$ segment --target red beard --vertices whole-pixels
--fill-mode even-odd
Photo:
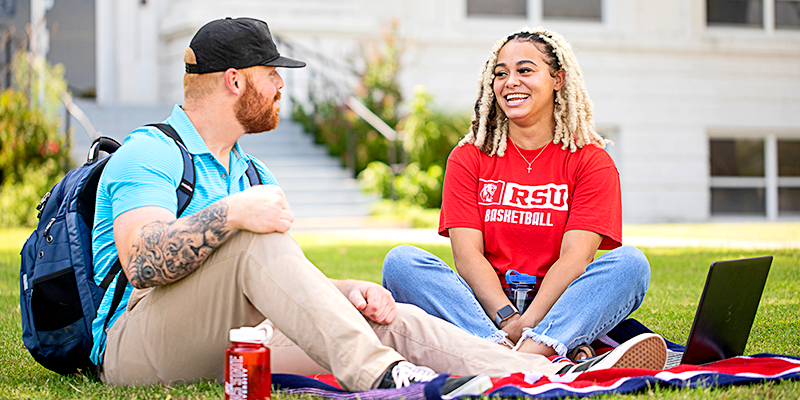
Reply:
[[[254,86],[249,78],[245,76],[245,80],[247,88],[244,93],[237,101],[235,113],[237,119],[244,128],[246,133],[250,134],[270,131],[275,129],[279,121],[279,107],[274,107],[274,102],[281,99],[281,92],[276,92],[275,97],[269,100]]]

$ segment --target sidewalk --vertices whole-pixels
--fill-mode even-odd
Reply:
[[[623,244],[639,247],[693,247],[716,248],[741,249],[750,250],[756,249],[763,250],[788,249],[800,249],[800,241],[785,240],[787,241],[763,240],[720,239],[698,238],[651,237],[635,236],[623,237]]]
[[[381,228],[377,229],[341,229],[319,230],[299,230],[290,232],[294,236],[301,239],[305,236],[324,237],[337,242],[351,240],[416,244],[433,244],[450,245],[449,239],[438,235],[435,228],[423,228],[419,229],[411,228]],[[697,238],[685,238],[650,236],[623,236],[623,244],[639,247],[700,247],[713,248],[774,250],[779,249],[800,249],[800,241],[794,240],[753,240],[731,239]]]

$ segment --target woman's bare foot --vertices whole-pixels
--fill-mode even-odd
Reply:
[[[590,346],[585,344],[577,347],[567,353],[567,358],[576,363],[592,357],[596,356],[594,349]]]

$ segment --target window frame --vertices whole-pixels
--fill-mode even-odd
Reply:
[[[469,7],[470,0],[465,0],[465,4],[464,2],[466,17],[469,19],[501,19],[505,20],[524,19],[528,19],[531,13],[531,0],[521,0],[522,3],[525,3],[525,14],[519,16],[511,14],[481,14],[483,13],[470,14]]]
[[[601,0],[601,11],[599,20],[578,18],[553,18],[549,17],[545,18],[543,14],[544,5],[543,0],[526,0],[527,15],[519,17],[533,24],[546,23],[566,23],[579,25],[596,26],[602,26],[608,23],[610,19],[612,3],[617,0]],[[506,15],[477,14],[469,15],[467,1],[463,1],[463,15],[466,20],[488,20],[507,21],[513,18]]]
[[[761,26],[758,27],[745,25],[709,23],[707,11],[708,9],[708,0],[706,0],[703,7],[704,19],[704,23],[707,30],[724,32],[739,31],[745,31],[764,32],[768,34],[775,34],[776,31],[781,33],[796,34],[800,33],[800,26],[796,27],[777,27],[775,14],[776,10],[776,4],[777,0],[762,0],[762,17]]]
[[[608,12],[607,8],[610,0],[596,0],[600,2],[600,12],[599,19],[589,18],[560,17],[548,16],[544,15],[544,0],[538,0],[536,1],[538,8],[539,14],[542,20],[549,21],[564,21],[582,23],[603,23],[608,18],[604,15]],[[529,8],[532,2],[529,1]]]
[[[780,177],[778,169],[778,140],[785,140],[800,141],[800,133],[767,133],[763,134],[718,132],[711,132],[707,135],[709,150],[708,157],[709,197],[708,210],[711,218],[728,218],[732,217],[741,218],[754,217],[761,218],[765,216],[767,220],[773,221],[784,218],[792,218],[797,216],[797,212],[790,211],[782,213],[779,209],[779,188],[800,188],[800,177]],[[764,140],[764,176],[755,177],[749,176],[711,176],[710,144],[712,140],[724,140],[726,139],[735,140]],[[763,214],[742,214],[712,213],[711,206],[711,193],[712,189],[765,189],[765,209]]]

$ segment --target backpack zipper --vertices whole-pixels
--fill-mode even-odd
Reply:
[[[45,206],[47,201],[51,195],[51,192],[48,191],[42,198],[38,204],[36,208],[39,212],[37,216],[37,220],[41,217],[43,210],[44,206]]]
[[[42,236],[47,236],[56,218],[54,217],[55,218],[51,218],[51,219],[45,228]]]

